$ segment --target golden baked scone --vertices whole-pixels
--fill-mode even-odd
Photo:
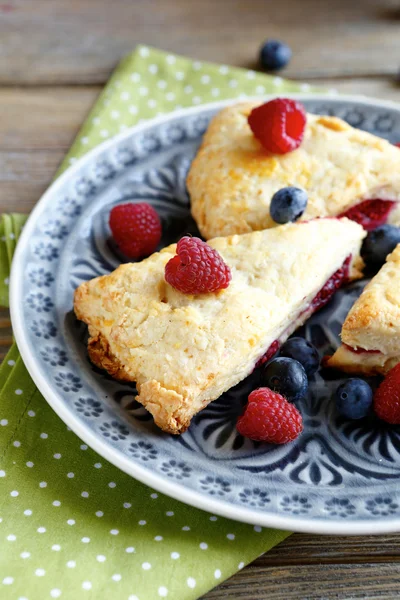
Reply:
[[[258,102],[246,102],[227,107],[213,118],[205,135],[201,146],[191,166],[187,180],[187,186],[190,194],[192,214],[202,234],[206,239],[218,236],[244,233],[276,226],[269,214],[269,206],[273,193],[286,186],[296,186],[306,190],[309,198],[307,208],[301,218],[305,220],[319,216],[336,216],[365,200],[376,199],[400,201],[400,150],[383,139],[352,127],[338,118],[308,114],[304,140],[298,149],[285,155],[269,154],[254,136],[247,122],[247,117]],[[389,215],[387,222],[400,225],[400,203]]]
[[[400,361],[400,244],[388,257],[385,264],[374,278],[369,283],[351,309],[343,325],[341,337],[343,343],[331,358],[327,361],[327,365],[350,373],[379,374],[385,374]]]
[[[74,307],[77,318],[88,324],[90,337],[88,347],[90,359],[117,379],[136,381],[139,394],[137,398],[152,414],[157,425],[167,432],[181,433],[188,427],[193,416],[213,400],[245,378],[274,341],[283,341],[310,316],[314,309],[311,303],[326,282],[350,257],[348,278],[360,277],[363,264],[358,252],[365,233],[361,226],[346,219],[320,219],[301,224],[290,224],[265,231],[210,240],[209,244],[218,251],[231,269],[232,279],[228,288],[219,292],[192,296],[181,293],[165,282],[164,275],[165,265],[176,253],[175,243],[139,263],[121,265],[112,273],[81,284],[75,293]]]

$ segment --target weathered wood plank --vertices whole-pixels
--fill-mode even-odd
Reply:
[[[383,564],[370,563],[361,565],[324,565],[257,568],[250,567],[239,573],[204,596],[203,600],[267,600],[350,600],[361,599],[375,600],[384,598],[391,599],[400,597],[400,565],[391,563]]]
[[[16,210],[23,212],[30,210],[50,183],[58,166],[70,145],[101,88],[95,87],[82,87],[4,88],[0,90],[0,211]],[[335,81],[335,88],[346,93],[369,95],[394,100],[400,99],[400,89],[387,79],[361,79]],[[319,79],[318,84],[324,85],[332,82]]]
[[[29,212],[51,182],[56,170],[66,153],[101,88],[87,88],[53,88],[19,89],[4,88],[0,90],[0,212],[8,211]]]
[[[340,93],[352,95],[363,95],[384,100],[388,100],[396,102],[400,102],[400,83],[389,77],[372,77],[368,78],[346,78],[334,80],[321,78],[312,84],[335,89]]]
[[[0,212],[29,212],[34,205],[44,192],[50,183],[57,168],[65,154],[65,149],[55,149],[51,150],[40,150],[28,152],[20,151],[14,151],[8,152],[0,151]]]
[[[192,2],[185,0],[112,0],[11,0],[0,6],[0,34],[2,50],[0,56],[0,84],[52,84],[103,83],[123,55],[131,51],[137,43],[144,43],[200,59],[246,66],[254,62],[261,42],[268,37],[283,38],[293,47],[294,56],[286,74],[297,78],[346,75],[393,74],[397,72],[400,47],[399,5],[389,0],[356,0],[331,0],[325,3],[318,0],[280,0],[278,9],[275,0],[231,0]]]
[[[101,89],[100,87],[58,87],[52,88],[44,87],[35,89],[17,88],[0,88],[0,150],[4,151],[25,150],[67,150]]]
[[[7,151],[18,151],[63,149],[67,150],[102,88],[101,86],[80,86],[74,87],[67,86],[63,87],[13,88],[0,88],[0,150]],[[319,86],[337,89],[340,93],[365,95],[395,101],[400,101],[400,85],[387,78],[357,78],[336,80],[320,79],[314,83]]]
[[[271,567],[277,565],[281,566],[316,564],[323,564],[383,562],[400,563],[400,534],[376,536],[319,536],[303,534],[294,534],[267,553],[258,558],[252,565],[258,568]]]

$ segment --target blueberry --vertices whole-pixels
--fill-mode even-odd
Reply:
[[[368,267],[375,269],[380,268],[384,263],[388,254],[390,254],[400,242],[400,228],[393,225],[386,224],[377,228],[373,231],[369,232],[363,243],[361,254]]]
[[[301,216],[306,208],[308,199],[307,193],[302,189],[294,187],[287,187],[279,190],[273,195],[270,206],[270,214],[273,220],[277,223],[282,224],[295,221]]]
[[[369,412],[372,404],[373,394],[371,387],[366,381],[358,378],[350,378],[338,387],[335,394],[337,411],[343,416],[349,419],[360,419],[366,416]]]
[[[280,350],[280,356],[290,358],[298,361],[303,367],[308,377],[314,374],[318,370],[320,363],[320,357],[318,352],[314,345],[312,344],[304,338],[300,337],[292,337],[284,344],[283,344]]]
[[[308,381],[306,373],[302,365],[296,360],[284,357],[278,357],[264,366],[261,375],[262,383],[269,388],[283,395],[287,400],[292,401],[298,400],[306,394],[308,387]]]
[[[260,62],[262,67],[266,70],[274,71],[279,70],[286,66],[290,60],[292,55],[292,52],[289,46],[283,42],[278,40],[267,40],[260,49]]]

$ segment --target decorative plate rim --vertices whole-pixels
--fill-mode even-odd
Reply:
[[[193,490],[187,489],[184,485],[167,480],[134,462],[99,436],[90,430],[83,421],[79,420],[66,403],[59,401],[52,387],[38,367],[35,356],[30,350],[23,315],[17,308],[20,304],[22,296],[23,266],[23,255],[37,220],[46,207],[47,200],[57,193],[69,179],[85,165],[91,163],[95,157],[130,137],[174,119],[225,107],[238,102],[237,98],[192,107],[166,114],[129,129],[104,142],[90,151],[70,167],[51,185],[38,202],[29,217],[19,239],[12,263],[10,282],[10,309],[13,331],[21,356],[29,373],[38,389],[55,412],[77,435],[103,457],[123,471],[147,485],[175,499],[200,509],[242,522],[287,530],[319,534],[351,535],[392,533],[400,531],[400,518],[379,521],[364,519],[355,521],[331,520],[327,521],[271,514],[262,515],[251,510],[233,505],[226,501],[214,499]],[[293,93],[284,95],[302,100],[341,102],[357,102],[361,104],[400,111],[400,104],[392,101],[384,101],[359,95],[342,95]],[[255,98],[265,100],[275,97],[280,94],[271,94]]]

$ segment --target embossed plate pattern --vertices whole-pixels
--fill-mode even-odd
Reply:
[[[197,231],[191,217],[185,183],[186,172],[209,121],[225,102],[177,112],[126,132],[96,148],[59,178],[41,199],[24,229],[14,260],[11,281],[11,300],[13,328],[21,354],[38,388],[61,418],[87,443],[120,468],[153,487],[180,500],[227,517],[256,524],[309,532],[357,534],[400,530],[400,431],[368,420],[348,422],[337,416],[330,398],[338,380],[324,381],[319,374],[312,380],[308,397],[300,402],[306,428],[299,440],[278,448],[245,440],[235,431],[235,423],[250,390],[257,385],[257,372],[202,411],[185,434],[175,438],[156,429],[148,413],[135,401],[135,386],[114,381],[91,365],[86,356],[86,329],[72,314],[73,290],[83,281],[111,271],[123,260],[111,241],[107,221],[110,207],[124,200],[152,202],[163,219],[163,246],[178,239],[184,233]],[[388,138],[392,142],[400,140],[400,108],[394,104],[357,98],[297,95],[311,112],[336,115],[357,126]],[[307,323],[301,332],[324,353],[336,347],[342,321],[365,282],[348,287],[337,294],[333,301]]]

